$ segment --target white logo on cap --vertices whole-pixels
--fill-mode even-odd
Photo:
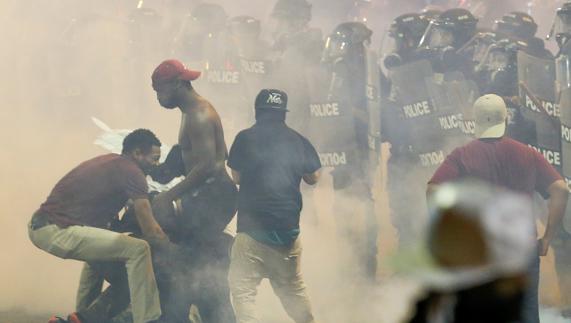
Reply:
[[[283,102],[280,93],[270,93],[267,100],[267,103],[278,104],[282,104]]]

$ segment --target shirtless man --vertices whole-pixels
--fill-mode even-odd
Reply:
[[[178,60],[165,60],[154,70],[152,77],[152,83],[160,105],[167,109],[179,108],[182,113],[179,141],[184,167],[185,178],[170,190],[157,195],[153,201],[153,210],[159,214],[167,214],[173,207],[173,202],[180,206],[179,216],[175,217],[176,231],[169,234],[171,241],[188,248],[189,253],[181,258],[193,263],[194,272],[173,283],[174,289],[166,302],[178,308],[175,320],[185,321],[190,303],[197,305],[203,322],[215,322],[219,323],[236,322],[230,302],[227,278],[229,262],[229,248],[233,239],[223,232],[225,228],[235,214],[237,190],[225,168],[227,153],[220,117],[212,105],[195,91],[190,82],[200,77],[200,72],[189,70]],[[191,290],[189,283],[194,287],[199,286],[200,294],[199,299],[191,295],[184,295],[186,290]]]

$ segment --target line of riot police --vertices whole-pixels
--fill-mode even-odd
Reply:
[[[393,223],[398,230],[400,246],[405,246],[411,242],[424,222],[424,184],[434,169],[453,148],[470,139],[473,132],[471,103],[480,94],[493,93],[504,97],[510,112],[507,135],[536,149],[569,180],[571,173],[571,101],[570,76],[571,3],[567,2],[558,9],[549,39],[557,42],[560,51],[555,55],[546,49],[544,41],[536,36],[538,27],[531,15],[521,12],[507,13],[495,22],[493,29],[479,28],[477,19],[465,9],[452,9],[442,12],[431,11],[417,14],[408,14],[397,17],[388,30],[382,51],[382,101],[383,140],[391,143],[391,156],[388,166],[390,203]],[[571,301],[571,278],[569,269],[571,245],[571,215],[566,215],[565,223],[554,246],[562,300],[569,316]]]

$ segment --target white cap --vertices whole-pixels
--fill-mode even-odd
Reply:
[[[504,101],[500,96],[493,94],[487,94],[477,99],[474,104],[475,122],[475,132],[476,138],[499,138],[505,135],[507,114],[507,108]]]
[[[463,182],[465,183],[445,184],[438,188],[430,200],[431,217],[426,236],[428,255],[428,266],[411,268],[404,270],[429,288],[443,290],[456,290],[472,287],[492,281],[498,278],[521,274],[526,272],[536,248],[536,234],[531,202],[528,197],[502,190],[477,182]]]

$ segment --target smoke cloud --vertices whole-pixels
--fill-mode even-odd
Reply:
[[[66,313],[73,312],[81,262],[59,259],[34,247],[28,239],[26,224],[58,180],[68,171],[82,161],[105,152],[92,143],[100,132],[90,119],[94,115],[114,128],[147,128],[153,130],[165,144],[176,144],[180,117],[178,111],[166,111],[160,108],[150,85],[151,70],[161,61],[174,55],[166,44],[174,36],[181,18],[197,1],[169,0],[105,0],[101,1],[45,0],[0,0],[0,34],[2,41],[0,53],[0,97],[4,106],[0,111],[2,146],[4,150],[0,159],[0,177],[4,186],[0,199],[0,254],[2,258],[0,269],[0,311],[22,308],[31,313]],[[331,177],[325,176],[313,193],[305,196],[305,209],[302,215],[303,269],[310,296],[318,319],[323,322],[378,322],[378,318],[386,314],[376,303],[386,289],[353,291],[349,280],[340,274],[339,268],[355,261],[346,253],[340,251],[346,241],[339,238],[332,203]],[[383,261],[396,245],[396,234],[391,225],[385,187],[387,150],[375,180],[375,205],[379,218],[379,277],[387,277],[390,272]],[[157,10],[162,17],[160,29],[170,31],[165,34],[152,34],[154,38],[143,51],[134,51],[127,16],[140,4]],[[314,0],[312,25],[321,28],[325,35],[345,19],[352,0]],[[385,28],[396,15],[421,9],[421,1],[376,0],[378,14],[372,24],[375,42],[379,42]],[[213,2],[223,5],[229,16],[250,15],[260,19],[265,29],[274,1],[264,0],[226,0]],[[258,297],[262,318],[269,322],[287,322],[287,315],[265,282]],[[362,201],[353,196],[345,196],[342,203],[355,207],[357,218]],[[227,145],[232,143],[235,132],[250,125],[240,124],[226,131]],[[542,11],[539,26],[550,25],[551,15]],[[520,1],[513,5],[525,9],[527,1]],[[222,112],[223,124],[230,123]]]

